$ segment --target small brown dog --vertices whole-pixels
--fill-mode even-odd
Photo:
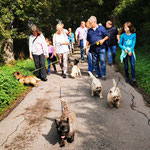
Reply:
[[[113,78],[113,86],[109,91],[107,97],[107,101],[110,107],[116,106],[118,109],[120,106],[120,102],[121,96],[120,89],[117,87],[116,82]]]
[[[17,80],[22,84],[30,85],[28,84],[30,84],[34,86],[37,86],[37,82],[41,80],[40,79],[33,75],[25,76],[22,75],[21,72],[17,71],[16,73],[15,71],[13,75],[17,78],[15,79],[19,79]]]
[[[68,106],[66,101],[62,100],[61,99],[62,113],[62,114],[60,118],[60,121],[55,119],[56,127],[56,128],[61,140],[60,141],[60,147],[66,146],[65,145],[65,140],[66,138],[67,142],[72,143],[74,140],[75,131],[76,117],[75,113],[73,111],[72,112]]]

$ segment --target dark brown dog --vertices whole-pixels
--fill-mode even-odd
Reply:
[[[21,84],[23,84],[30,85],[30,84],[34,86],[37,86],[37,82],[41,80],[40,79],[33,75],[25,76],[22,75],[21,72],[17,71],[16,73],[15,71],[13,75],[17,78],[15,79],[18,79]]]
[[[61,99],[62,110],[62,114],[60,118],[60,122],[59,120],[55,120],[56,126],[57,131],[60,136],[60,147],[66,146],[65,145],[65,140],[67,140],[67,142],[72,143],[74,140],[75,130],[76,116],[74,112],[70,110],[70,109],[67,104],[66,101],[62,100]]]

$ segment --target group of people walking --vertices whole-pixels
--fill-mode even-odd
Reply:
[[[75,37],[70,27],[68,30],[64,29],[64,25],[61,23],[57,24],[56,27],[57,32],[53,36],[53,46],[51,41],[47,38],[46,40],[41,32],[35,24],[31,28],[32,34],[29,39],[30,59],[34,59],[35,65],[38,70],[38,77],[45,81],[47,80],[46,75],[47,77],[45,66],[45,56],[48,60],[48,74],[50,74],[50,62],[55,62],[57,60],[56,57],[57,56],[62,70],[62,74],[63,78],[66,78],[67,70],[67,61],[70,60],[69,54],[74,53],[74,46],[75,40],[79,44],[81,52],[81,62],[84,62],[84,54],[88,55],[87,56],[88,64],[88,71],[95,71],[97,78],[101,78],[102,80],[106,80],[106,54],[107,52],[108,62],[111,67],[115,62],[116,53],[118,42],[119,46],[122,50],[121,57],[120,55],[121,62],[124,62],[124,66],[126,78],[126,82],[130,82],[128,70],[128,57],[131,65],[131,81],[135,83],[135,56],[134,49],[136,41],[136,30],[130,22],[126,22],[123,26],[120,31],[121,36],[118,35],[118,31],[116,27],[114,27],[111,21],[106,21],[106,28],[100,24],[97,23],[97,19],[95,16],[91,16],[86,23],[82,20],[80,27],[77,28],[75,32]],[[57,72],[56,67],[53,63],[54,71]]]

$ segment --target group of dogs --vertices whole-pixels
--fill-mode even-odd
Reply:
[[[58,133],[60,137],[60,147],[66,146],[65,145],[65,140],[67,140],[67,142],[71,143],[74,141],[74,137],[76,129],[75,128],[76,120],[76,116],[74,112],[70,109],[66,101],[62,99],[61,98],[61,103],[62,113],[59,120],[55,119],[56,127]],[[107,95],[107,101],[109,106],[112,107],[116,106],[115,107],[119,108],[120,104],[121,94],[120,95],[120,90],[117,86],[116,82],[113,78],[113,86],[109,91]],[[103,94],[102,85],[101,81],[94,76],[91,72],[88,72],[92,80],[91,88],[92,88],[91,96],[95,96],[97,93],[100,97],[101,100],[103,98]],[[31,84],[35,86],[37,86],[37,82],[41,80],[32,75],[28,76],[23,76],[20,71],[19,73],[18,71],[13,74],[13,75],[18,79],[21,84],[27,84],[27,85]],[[72,78],[77,78],[75,77],[81,76],[81,73],[79,65],[79,60],[75,59],[74,62],[74,64],[72,68],[71,74],[70,74]]]

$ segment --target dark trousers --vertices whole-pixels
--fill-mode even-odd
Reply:
[[[42,79],[46,79],[47,76],[45,64],[45,57],[42,53],[41,55],[33,55],[34,62],[37,70],[37,77]]]
[[[130,56],[128,55],[123,59],[124,63],[124,67],[126,78],[129,78],[128,67],[128,58],[129,58],[131,66],[131,71],[132,79],[135,79],[135,60],[133,54]]]

